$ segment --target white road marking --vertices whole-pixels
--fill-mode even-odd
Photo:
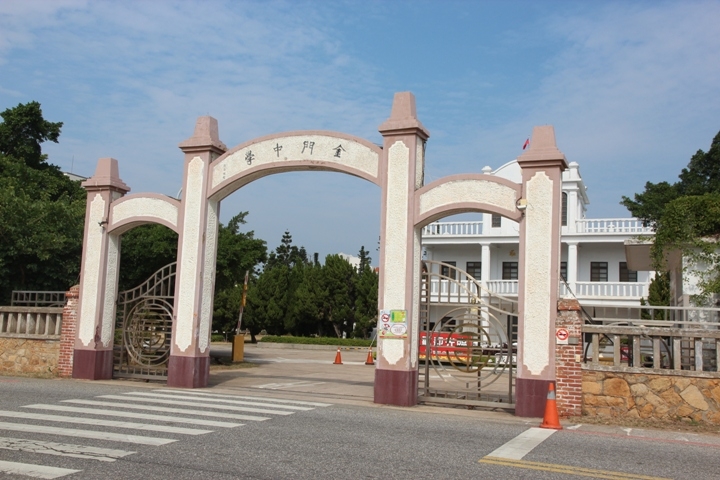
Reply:
[[[135,412],[129,412],[109,410],[103,410],[88,408],[59,405],[36,404],[23,406],[22,408],[28,408],[75,413],[81,413],[102,416],[111,416],[118,417],[160,421],[172,423],[182,423],[209,426],[223,428],[232,428],[244,425],[243,424],[191,418],[160,415],[146,414]],[[198,413],[188,410],[172,409],[168,409],[176,412],[185,412],[189,414],[202,415]],[[98,404],[106,406],[120,406],[123,404],[114,404],[110,402],[95,402]],[[268,419],[263,417],[255,417],[262,420]],[[159,410],[153,407],[147,409]]]
[[[320,385],[327,382],[291,382],[289,383],[273,383],[261,385],[256,386],[255,388],[276,390],[288,388],[303,387],[309,386]]]
[[[7,474],[16,474],[28,476],[36,478],[53,479],[80,472],[82,470],[74,470],[40,465],[26,464],[14,462],[0,461],[0,472]]]
[[[216,397],[249,400],[261,400],[267,402],[282,403],[286,403],[304,405],[319,407],[325,407],[332,406],[332,404],[316,402],[312,402],[286,399],[279,399],[266,397],[244,396],[228,394],[217,394],[184,390],[163,389],[155,391],[160,392],[174,392],[198,396]]]
[[[533,449],[557,431],[553,429],[534,428],[530,428],[486,456],[491,457],[520,460]]]
[[[211,406],[198,401],[194,402],[173,400],[154,398],[142,398],[135,400],[144,402],[196,407],[205,408],[210,408],[222,410],[239,411],[245,411],[249,412],[279,415],[292,415],[294,412],[255,408],[251,407],[230,406],[222,405],[213,405]],[[129,400],[130,397],[118,395],[102,395],[97,398],[102,398],[116,400]]]
[[[41,414],[10,411],[0,411],[0,417],[24,418],[34,420],[41,420],[55,422],[74,423],[78,424],[103,426],[121,428],[150,431],[191,435],[199,435],[213,432],[210,430],[205,430],[177,427],[129,422],[104,420],[98,419]]]
[[[64,400],[61,402],[98,406],[103,406],[130,409],[143,410],[148,410],[160,412],[205,416],[220,418],[225,418],[237,420],[260,421],[269,420],[269,417],[262,417],[247,415],[242,415],[219,412],[199,411],[149,405],[141,405],[121,403],[90,400],[70,399],[72,400]],[[120,399],[127,400],[124,396]]]
[[[110,449],[81,445],[69,444],[3,437],[0,437],[0,449],[19,451],[53,455],[87,459],[91,459],[108,462],[114,462],[117,458],[121,458],[136,452],[122,450]]]
[[[196,396],[174,394],[164,395],[159,393],[145,392],[127,392],[125,395],[160,398],[175,399],[175,398],[196,401],[200,399]],[[264,407],[267,404],[256,402],[250,402],[242,400],[227,399],[207,397],[202,397],[204,402],[212,402]],[[299,406],[293,405],[284,405],[272,404],[271,408],[282,408],[291,410],[306,411],[313,410],[314,407]],[[202,403],[206,406],[213,407],[213,403]]]
[[[87,438],[122,442],[157,446],[175,442],[175,439],[171,439],[139,436],[98,431],[81,430],[55,427],[23,424],[17,424],[4,422],[0,422],[0,430],[7,430],[24,432]]]

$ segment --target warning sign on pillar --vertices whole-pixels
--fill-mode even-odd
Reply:
[[[568,343],[569,335],[569,331],[565,328],[557,328],[556,331],[556,343],[562,345],[567,345]]]
[[[404,310],[381,310],[379,318],[379,339],[402,339],[407,338],[407,312]]]

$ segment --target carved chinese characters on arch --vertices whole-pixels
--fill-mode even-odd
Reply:
[[[259,141],[239,147],[235,150],[227,153],[225,157],[212,164],[212,186],[213,194],[223,182],[261,168],[283,168],[283,164],[294,162],[292,169],[298,170],[297,162],[307,163],[307,168],[322,168],[342,170],[359,175],[376,183],[379,171],[379,149],[351,138],[315,133],[288,134]]]

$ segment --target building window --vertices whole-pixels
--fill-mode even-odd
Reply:
[[[453,267],[457,266],[455,261],[442,261],[442,263],[447,264],[447,265],[441,265],[441,275],[445,277],[448,277],[452,279],[456,279],[456,269],[454,268],[450,268],[448,265],[449,265]]]
[[[502,280],[518,280],[518,262],[503,262],[502,267]]]
[[[590,280],[593,282],[608,282],[608,262],[591,262],[591,276]]]
[[[627,262],[619,262],[619,282],[637,282],[637,271],[627,269]]]
[[[492,228],[497,228],[501,227],[501,222],[502,216],[498,214],[492,214]]]
[[[567,193],[563,192],[562,194],[561,209],[561,225],[563,226],[567,226],[567,216],[568,218],[567,203],[568,199],[567,198]]]
[[[560,275],[563,280],[567,281],[567,262],[561,262],[560,267]]]
[[[466,265],[466,272],[471,276],[477,280],[481,280],[481,262],[467,262]]]

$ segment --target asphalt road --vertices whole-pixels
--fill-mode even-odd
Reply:
[[[98,382],[0,377],[0,477],[25,479],[29,476],[1,472],[20,471],[18,465],[35,465],[35,478],[102,479],[419,479],[472,478],[495,479],[649,478],[700,479],[720,478],[720,436],[567,424],[559,431],[537,429],[538,419],[519,419],[507,413],[423,406],[403,409],[372,404],[372,367],[364,365],[365,352],[342,351],[344,365],[332,365],[334,351],[293,351],[274,349],[250,349],[247,357],[259,366],[236,371],[212,371],[211,388],[188,392],[173,390],[157,384],[125,381]]]

